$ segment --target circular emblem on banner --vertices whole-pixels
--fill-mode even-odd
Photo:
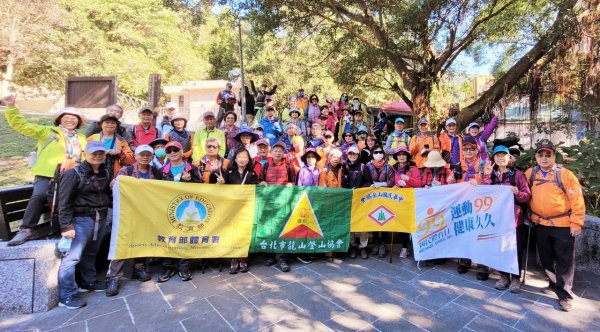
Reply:
[[[176,196],[170,203],[168,207],[168,218],[170,225],[179,230],[186,232],[192,232],[201,230],[214,218],[214,206],[208,199],[200,195],[187,193]]]

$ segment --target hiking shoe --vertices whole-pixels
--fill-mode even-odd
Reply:
[[[457,269],[457,272],[460,274],[464,274],[468,272],[469,271],[469,267],[463,265],[459,265]]]
[[[375,244],[374,244],[371,250],[371,254],[373,255],[377,255],[379,252],[379,245]]]
[[[406,248],[402,248],[400,253],[399,256],[401,258],[407,258],[409,254],[408,249]]]
[[[18,232],[13,239],[10,240],[7,244],[7,246],[17,246],[22,244],[26,242],[31,239],[32,235],[32,230],[28,228],[23,228],[18,231]]]
[[[312,263],[312,260],[308,259],[309,258],[301,255],[298,255],[297,258],[297,260],[304,264],[308,264]]]
[[[59,306],[62,307],[69,309],[78,309],[83,307],[87,305],[88,304],[77,296],[73,296],[66,299],[61,299],[59,302]]]
[[[150,274],[147,271],[147,269],[145,265],[143,266],[138,268],[134,268],[132,275],[132,279],[142,281],[140,282],[145,282],[150,280],[151,278]]]
[[[559,305],[560,309],[566,312],[572,310],[572,300],[567,298],[560,300],[559,301]]]
[[[284,272],[289,272],[290,270],[290,268],[285,260],[286,259],[279,259],[278,261],[278,265],[281,271]]]
[[[360,254],[362,259],[368,259],[368,253],[366,248],[361,248],[360,250]]]
[[[98,292],[105,291],[106,287],[106,283],[105,282],[101,282],[95,281],[94,283],[81,285],[79,288],[79,292],[83,293],[90,292]]]
[[[350,249],[349,257],[352,259],[355,259],[357,256],[357,251],[356,247],[352,246]]]
[[[114,296],[118,294],[119,292],[119,282],[117,278],[111,278],[108,280],[108,284],[107,287],[105,291],[105,295],[108,297]]]
[[[495,283],[495,289],[500,290],[504,290],[508,288],[511,283],[511,282],[508,276],[504,275],[500,275],[500,279]]]
[[[519,279],[520,278],[513,278],[511,281],[509,288],[509,291],[512,293],[519,293],[521,290],[521,283]]]
[[[176,272],[175,269],[174,269],[168,268],[170,269],[164,269],[161,275],[157,278],[157,282],[161,283],[164,282],[168,281],[175,273]]]
[[[485,272],[478,272],[476,276],[476,279],[481,281],[485,281],[489,279],[489,273]]]
[[[189,270],[184,270],[186,271],[181,271],[178,273],[182,281],[188,281],[192,279],[192,275]]]
[[[243,258],[245,259],[240,259],[240,263],[239,264],[240,268],[240,272],[242,273],[246,273],[250,270],[249,269],[247,262],[247,259]]]
[[[265,264],[267,266],[271,266],[275,264],[276,263],[276,259],[274,257],[270,257],[266,259]]]
[[[380,244],[378,248],[378,256],[379,258],[383,258],[386,257],[386,251],[385,244]]]
[[[229,274],[236,274],[238,271],[238,266],[239,262],[238,259],[231,259],[230,262],[230,267]]]

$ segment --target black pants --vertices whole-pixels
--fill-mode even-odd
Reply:
[[[537,241],[537,246],[541,262],[545,272],[551,283],[552,283],[559,299],[560,300],[573,298],[571,289],[573,284],[575,267],[575,250],[574,252],[575,239],[570,233],[570,227],[553,227],[541,226],[536,227]]]
[[[35,176],[33,186],[33,192],[31,197],[28,203],[24,214],[22,223],[21,228],[26,228],[33,229],[38,223],[42,214],[43,209],[48,200],[48,191],[51,178],[47,177],[39,176]]]
[[[518,260],[519,273],[523,272],[524,260],[527,254],[528,256],[527,239],[529,226],[522,224],[516,228],[516,240]],[[503,275],[508,276],[511,274],[504,272],[499,273]],[[514,275],[513,273],[512,278],[520,278],[520,275]]]

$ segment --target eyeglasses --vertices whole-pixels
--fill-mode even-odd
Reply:
[[[208,144],[207,149],[218,149],[218,146],[213,145],[209,145]]]
[[[541,158],[551,158],[552,156],[552,154],[550,153],[537,153],[537,156]]]
[[[476,148],[463,148],[463,151],[475,151],[479,149]]]
[[[174,153],[176,153],[180,151],[180,149],[175,147],[176,148],[168,148],[165,150],[167,154]]]
[[[375,151],[373,152],[374,156],[376,154],[384,154],[384,152],[382,151]]]

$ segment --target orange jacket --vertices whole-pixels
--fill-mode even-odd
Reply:
[[[419,132],[411,138],[409,149],[410,153],[413,157],[413,161],[416,165],[416,167],[421,168],[425,167],[424,164],[427,160],[427,156],[421,156],[421,151],[425,148],[424,145],[429,145],[430,151],[435,150],[440,151],[440,142],[438,138],[432,133],[424,133]]]
[[[338,188],[342,188],[342,166],[338,167],[338,171],[337,174],[332,170],[330,166],[326,166],[320,174],[319,178],[318,187]]]
[[[558,166],[554,166],[547,174],[544,179],[541,170],[537,172],[531,186],[532,197],[530,202],[531,216],[531,220],[536,223],[547,226],[562,227],[571,227],[581,228],[585,220],[585,205],[581,187],[577,178],[572,172],[562,167],[561,166],[560,175],[565,191],[558,187],[554,180],[555,172]],[[533,169],[529,168],[525,173],[526,178],[529,182]],[[571,210],[571,215],[562,215],[569,212]]]
[[[458,183],[465,182],[467,181],[467,174],[470,178],[473,174],[474,176],[474,178],[478,184],[491,184],[491,175],[484,175],[484,169],[492,164],[489,160],[483,161],[478,156],[474,161],[468,162],[464,159],[461,160],[461,166],[463,173],[462,178],[455,181]],[[471,165],[475,173],[468,174],[469,165]],[[471,178],[468,179],[470,181]]]
[[[441,152],[446,151],[449,153],[453,152],[452,151],[451,140],[447,132],[443,132],[445,133],[440,134],[439,139],[441,148]],[[458,139],[459,149],[459,161],[462,161],[464,158],[462,150],[462,137],[459,135],[457,135]],[[446,168],[448,168],[451,166],[450,163],[447,163]]]

